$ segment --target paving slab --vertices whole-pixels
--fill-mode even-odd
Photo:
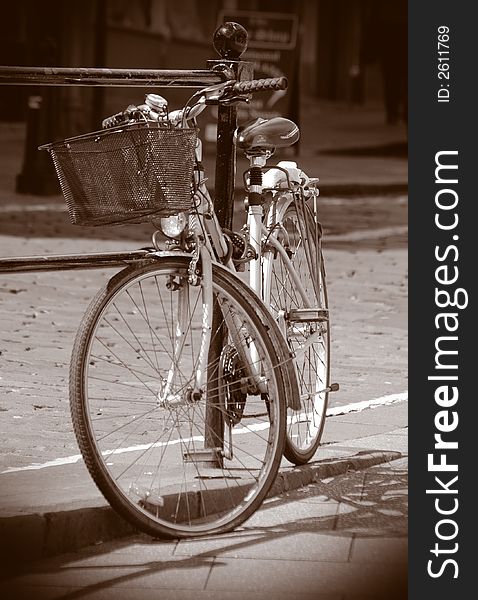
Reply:
[[[43,474],[40,470],[26,471],[0,475],[0,482],[8,500],[8,506],[3,506],[0,513],[0,534],[2,554],[12,557],[21,557],[30,560],[76,549],[92,544],[132,534],[134,530],[109,507],[97,490],[83,465],[79,464],[49,467],[54,476],[49,477],[49,488],[40,487]],[[337,476],[350,470],[362,469],[401,457],[401,452],[376,450],[381,446],[374,444],[374,435],[354,441],[361,449],[365,446],[369,450],[354,453],[353,449],[344,449],[340,444],[335,449],[333,445],[325,446],[317,460],[301,467],[293,467],[285,460],[269,495],[274,496],[303,487],[315,481]],[[330,512],[331,506],[319,502],[320,511]],[[76,487],[70,488],[71,479],[76,480]],[[32,492],[37,489],[42,490],[43,496]],[[302,507],[306,514],[309,509],[307,505]],[[76,471],[76,478],[71,477]],[[402,439],[396,435],[394,439]]]
[[[145,536],[135,536],[23,565],[24,572],[6,574],[0,585],[0,592],[5,597],[42,599],[87,597],[105,600],[123,598],[138,600],[151,598],[153,589],[162,598],[253,598],[258,599],[282,598],[317,599],[406,598],[406,519],[406,458],[396,461],[359,471],[350,471],[281,495],[266,502],[247,523],[230,534],[177,542],[153,540]],[[400,500],[402,509],[398,515],[389,512],[390,497]],[[356,525],[360,522],[370,525],[360,528]],[[382,512],[383,520],[373,519]]]

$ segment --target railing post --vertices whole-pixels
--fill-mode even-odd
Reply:
[[[215,210],[221,226],[231,229],[232,224],[234,198],[236,151],[233,141],[234,132],[237,126],[237,111],[236,106],[229,106],[219,105],[218,110],[217,141],[217,149],[215,179]],[[247,32],[242,26],[236,23],[225,23],[216,30],[213,43],[216,50],[221,56],[221,60],[211,60],[207,62],[209,68],[222,72],[227,79],[244,80],[249,80],[253,78],[253,63],[243,61],[239,58],[247,48]]]
[[[214,206],[221,227],[231,229],[233,217],[236,161],[236,150],[233,140],[235,130],[237,126],[237,107],[218,105],[218,115]],[[208,370],[208,397],[206,413],[205,447],[224,449],[224,416],[219,405],[219,387],[218,383],[221,354],[226,342],[226,332],[221,324],[223,320],[220,308],[216,301],[213,308],[212,337],[208,358],[210,366]],[[226,79],[249,80],[253,77],[253,63],[241,61],[240,57],[247,48],[247,32],[240,24],[228,22],[222,25],[215,31],[213,43],[216,50],[222,58],[208,61],[208,67],[224,74]],[[212,463],[218,456],[213,453]]]

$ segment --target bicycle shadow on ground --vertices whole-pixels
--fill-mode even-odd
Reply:
[[[149,538],[141,535],[54,558],[42,560],[32,565],[29,574],[45,576],[45,585],[55,586],[55,575],[61,572],[62,586],[67,586],[68,570],[72,575],[72,588],[89,572],[99,573],[98,580],[105,574],[106,579],[86,585],[80,589],[55,596],[45,588],[48,598],[60,598],[64,600],[74,600],[87,597],[91,594],[112,592],[119,585],[128,584],[148,575],[156,575],[179,569],[219,568],[227,565],[231,558],[268,558],[267,545],[279,541],[275,548],[284,548],[284,558],[299,561],[300,557],[290,556],[288,539],[297,534],[312,533],[351,539],[406,540],[408,505],[408,475],[406,470],[385,464],[363,471],[353,471],[287,493],[278,498],[268,500],[257,513],[244,526],[229,534],[179,542],[166,542]],[[406,598],[406,565],[403,554],[394,557],[395,550],[391,547],[389,557],[381,544],[381,557],[364,567],[376,569],[383,589],[377,588],[377,582],[369,582],[376,587],[371,590],[355,586],[352,591],[358,598],[365,593],[367,598]],[[121,551],[138,544],[145,546],[149,557],[156,547],[160,549],[166,544],[173,544],[173,554],[162,560],[148,560],[138,563],[121,562]],[[315,552],[311,546],[304,560],[331,561],[320,549]],[[323,516],[313,516],[313,505],[318,503],[331,506],[332,510]],[[101,565],[101,556],[106,555],[114,549],[119,559],[113,563],[108,559]],[[111,576],[111,572],[123,568],[134,568],[136,572]],[[35,587],[35,598],[41,599],[42,587]],[[318,590],[307,588],[295,592],[312,593]],[[308,507],[312,516],[293,516],[306,513]],[[287,517],[284,521],[284,510],[288,507]],[[270,593],[264,593],[264,598],[270,598]]]
[[[326,248],[348,249],[367,248],[387,249],[407,247],[407,224],[408,220],[406,196],[383,196],[359,196],[351,198],[329,198],[319,203],[320,219],[324,227]],[[37,207],[11,206],[0,207],[0,235],[24,238],[26,246],[30,239],[40,238],[76,240],[92,240],[92,251],[95,250],[94,240],[136,242],[142,245],[149,244],[155,228],[151,223],[93,227],[76,226],[70,223],[64,203],[56,202]],[[239,231],[245,222],[246,217],[242,200],[242,195],[237,193],[234,208],[233,229]]]
[[[15,210],[1,209],[0,235],[5,235],[26,238],[26,242],[29,238],[52,238],[114,240],[137,241],[144,244],[149,242],[155,229],[151,224],[129,224],[113,226],[87,227],[74,225],[69,222],[65,208],[59,205],[57,209],[55,206],[46,206],[44,210],[37,210],[30,212],[25,212],[21,210]]]

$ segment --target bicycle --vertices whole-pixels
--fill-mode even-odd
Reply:
[[[184,537],[229,531],[241,524],[259,507],[275,480],[283,452],[292,463],[301,464],[311,459],[320,442],[329,392],[339,388],[329,380],[329,322],[324,263],[321,248],[322,231],[318,220],[318,180],[309,178],[294,164],[285,161],[269,169],[266,164],[276,147],[290,146],[298,140],[299,128],[287,119],[258,120],[236,130],[236,144],[251,160],[245,177],[248,205],[248,221],[241,233],[221,229],[206,185],[196,119],[207,105],[245,101],[253,91],[286,88],[286,78],[242,82],[229,81],[197,91],[182,110],[170,112],[161,96],[149,95],[142,106],[132,106],[104,121],[105,130],[44,146],[51,153],[73,223],[97,225],[149,221],[156,227],[149,252],[112,278],[90,303],[80,326],[73,349],[70,373],[70,400],[74,430],[88,470],[111,506],[139,529],[154,536]],[[249,285],[237,275],[250,266]]]

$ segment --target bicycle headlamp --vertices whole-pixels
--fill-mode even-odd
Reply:
[[[160,221],[160,226],[162,231],[166,236],[171,238],[175,238],[179,237],[184,230],[188,222],[187,213],[179,213],[179,214],[161,218]]]

